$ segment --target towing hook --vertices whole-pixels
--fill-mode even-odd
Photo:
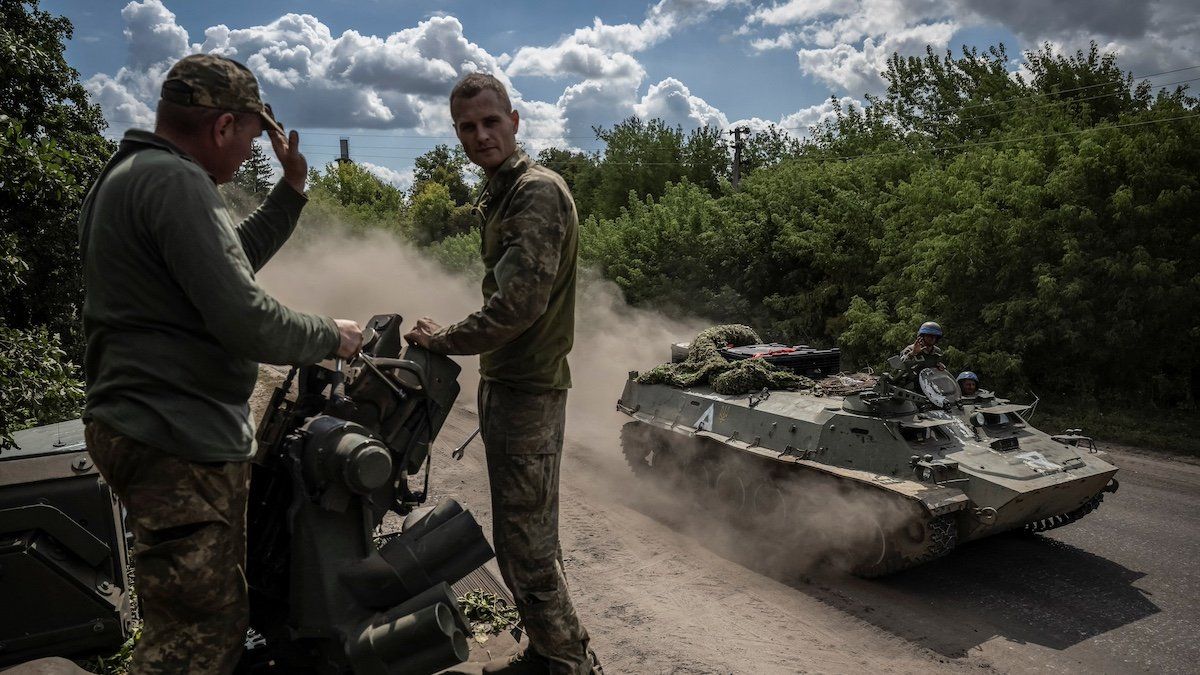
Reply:
[[[1103,492],[1114,493],[1118,491],[1119,487],[1119,483],[1117,479],[1113,478],[1103,489]]]

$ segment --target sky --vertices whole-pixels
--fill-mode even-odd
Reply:
[[[686,130],[705,124],[726,128],[743,124],[757,130],[772,122],[799,136],[834,112],[832,100],[848,106],[885,89],[879,74],[890,54],[922,55],[927,45],[940,52],[1005,43],[1018,71],[1020,52],[1047,43],[1070,50],[1086,49],[1090,39],[1120,56],[1121,66],[1141,76],[1200,64],[1200,15],[1193,0],[847,0],[686,0],[583,2],[512,0],[500,2],[397,0],[125,0],[42,0],[41,9],[68,17],[76,28],[65,55],[108,120],[113,138],[132,127],[150,128],[162,78],[176,60],[192,52],[215,52],[246,63],[258,77],[265,97],[286,127],[300,130],[302,150],[314,167],[334,159],[340,137],[350,138],[351,158],[402,189],[411,183],[413,159],[439,143],[455,144],[446,98],[454,83],[468,71],[487,71],[504,81],[522,120],[518,137],[532,152],[551,146],[587,150],[602,149],[591,128],[612,125],[632,115],[661,118]]]

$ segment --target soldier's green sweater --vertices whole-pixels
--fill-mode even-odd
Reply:
[[[86,291],[83,314],[87,342],[85,361],[87,388],[84,419],[98,419],[131,438],[194,461],[244,461],[254,452],[253,424],[247,402],[257,377],[257,362],[307,365],[333,353],[340,340],[332,319],[292,311],[264,292],[253,276],[290,237],[306,199],[281,180],[260,208],[240,224],[235,224],[210,176],[180,149],[158,135],[131,130],[86,199],[79,219]]]
[[[570,388],[571,382],[567,356],[573,346],[578,237],[577,213],[569,189],[558,174],[536,163],[519,150],[506,160],[486,184],[480,203],[483,211],[482,256],[486,271],[482,284],[484,307],[432,337],[431,350],[447,354],[480,354],[481,377],[528,392]]]

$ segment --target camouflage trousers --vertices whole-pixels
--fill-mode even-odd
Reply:
[[[230,673],[241,656],[248,624],[248,602],[244,569],[246,553],[245,522],[250,462],[202,463],[188,461],[120,434],[102,422],[92,420],[85,429],[88,450],[97,468],[124,504],[134,536],[135,588],[143,628],[129,671],[135,675],[165,673]]]
[[[480,429],[486,452],[493,513],[493,541],[502,577],[512,592],[531,647],[550,661],[553,673],[588,674],[592,670],[587,648],[589,638],[569,598],[558,533],[559,482],[565,419],[566,389],[531,394],[494,382],[482,381],[479,390]]]

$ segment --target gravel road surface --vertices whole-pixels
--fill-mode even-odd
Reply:
[[[780,570],[777,561],[767,565],[761,549],[740,539],[730,524],[707,516],[692,502],[674,495],[650,494],[624,470],[618,449],[607,434],[575,434],[564,461],[561,527],[568,574],[575,600],[609,673],[958,672],[1196,672],[1200,652],[1200,465],[1114,450],[1110,456],[1120,467],[1121,490],[1079,523],[1040,535],[998,537],[966,545],[942,560],[880,580],[861,580],[830,569]],[[436,490],[467,503],[487,530],[490,525],[483,448],[476,440],[460,463],[449,459],[449,452],[477,426],[468,405],[454,411],[439,437],[433,474]]]

